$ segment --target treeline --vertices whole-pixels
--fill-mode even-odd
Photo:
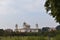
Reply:
[[[43,27],[41,30],[40,28],[38,32],[17,32],[19,31],[16,32],[10,29],[5,29],[7,30],[0,29],[0,36],[49,36],[53,37],[57,35],[60,35],[60,25],[59,25],[55,28],[56,30],[51,29],[51,31],[49,27]]]
[[[17,32],[10,30],[6,30],[0,29],[0,36],[40,36],[41,32]]]
[[[48,32],[50,31],[46,31],[34,32],[17,32],[11,31],[0,29],[0,36],[52,36],[52,37],[56,35],[56,34],[60,34],[60,31],[52,31]]]

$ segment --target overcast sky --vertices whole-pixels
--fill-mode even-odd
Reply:
[[[36,23],[39,24],[39,28],[46,27],[44,26],[50,27],[54,27],[58,25],[59,24],[55,22],[55,21],[50,15],[46,14],[46,12],[44,6],[45,0],[0,0],[0,28],[7,29],[8,28],[15,29],[15,24],[18,24],[20,28],[21,27],[23,26],[23,22],[25,22],[31,25],[31,27],[33,27],[34,28]]]

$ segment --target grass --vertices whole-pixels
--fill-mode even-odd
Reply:
[[[12,37],[9,36],[5,37],[0,37],[0,40],[48,40],[48,37],[40,36],[16,36]],[[51,37],[50,40],[60,40],[60,35],[55,36],[57,37]]]
[[[17,37],[19,36],[9,37],[10,36],[6,37],[0,37],[0,40],[46,40],[46,38],[45,37],[35,36],[21,36]]]

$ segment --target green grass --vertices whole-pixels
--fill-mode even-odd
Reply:
[[[16,36],[12,37],[8,36],[9,37],[0,37],[0,40],[48,40],[48,37],[40,36]],[[58,36],[52,37],[51,36],[50,40],[60,40],[60,35],[56,35]]]
[[[0,37],[0,40],[46,40],[46,38],[45,37],[35,36],[21,36],[17,37],[19,36],[16,36],[12,37]]]

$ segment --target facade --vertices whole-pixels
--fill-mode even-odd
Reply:
[[[38,29],[26,29],[22,28],[24,29],[18,29],[19,32],[38,32]]]
[[[36,24],[36,28],[34,29],[35,28],[30,28],[30,25],[29,25],[25,23],[23,24],[24,28],[18,29],[18,25],[16,24],[15,28],[16,26],[15,33],[16,31],[21,32],[38,32],[39,31],[38,26],[38,24]]]

